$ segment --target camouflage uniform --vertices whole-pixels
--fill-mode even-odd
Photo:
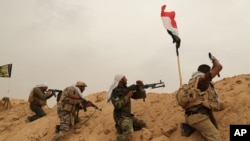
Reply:
[[[36,87],[34,88],[33,88],[29,96],[29,100],[28,100],[30,103],[30,109],[36,114],[32,116],[30,116],[28,117],[28,121],[30,121],[30,122],[42,117],[46,115],[46,114],[42,108],[42,106],[46,105],[46,100],[50,98],[53,95],[49,93],[44,93],[39,89],[41,88]]]
[[[74,120],[76,111],[75,112],[75,108],[77,104],[77,100],[80,100],[78,99],[73,99],[69,97],[69,94],[73,94],[79,97],[81,94],[80,90],[77,87],[73,86],[69,86],[71,87],[67,87],[63,92],[58,103],[58,110],[57,108],[59,119],[60,117],[60,130],[54,138],[54,140],[58,140],[69,130],[71,126],[74,126],[75,122]]]
[[[119,87],[119,86],[114,89],[113,90],[111,96],[111,100],[114,107],[113,116],[115,122],[115,126],[117,130],[118,135],[117,137],[117,141],[129,141],[130,139],[131,133],[135,130],[139,130],[146,126],[146,123],[142,120],[137,119],[132,113],[131,115],[131,103],[130,98],[126,96],[128,92],[128,89],[125,87]],[[136,91],[138,92],[145,93],[144,89],[140,91]]]
[[[212,111],[213,109],[209,106],[199,103],[201,104],[192,105],[190,108],[186,109],[185,113],[187,122],[189,125],[200,132],[206,140],[207,141],[222,141],[222,137],[221,137],[220,133],[217,128],[217,124]],[[210,80],[212,79],[210,74],[209,73],[209,72],[204,75],[207,75],[207,80],[204,79],[199,81],[198,85],[198,89],[202,92],[210,90],[208,91],[209,95],[212,95],[212,91],[210,91],[211,88],[212,90]]]

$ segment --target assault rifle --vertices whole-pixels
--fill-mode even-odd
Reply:
[[[100,108],[94,104],[90,101],[83,99],[85,98],[80,97],[80,98],[82,101],[82,102],[79,106],[79,108],[84,110],[86,112],[87,111],[87,107],[93,107],[98,110],[101,111],[102,111],[102,108]]]
[[[54,89],[49,89],[46,91],[58,92],[58,93],[62,93],[62,90]]]
[[[82,109],[83,109],[85,113],[87,111],[87,107],[93,107],[98,110],[101,111],[103,110],[97,106],[90,101],[87,100],[80,96],[81,101],[82,100],[81,104],[76,105],[76,113],[74,117],[76,123],[81,121],[78,120],[80,120],[79,117],[79,110]]]
[[[52,95],[55,95],[53,96],[57,98],[57,103],[60,99],[61,95],[63,91],[62,90],[54,89],[48,89],[48,91],[53,91],[51,92],[55,94]],[[59,94],[56,95],[55,93],[57,92]]]

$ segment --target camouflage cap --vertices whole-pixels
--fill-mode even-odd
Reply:
[[[86,83],[82,81],[77,81],[76,84],[76,86],[80,86],[87,87]]]

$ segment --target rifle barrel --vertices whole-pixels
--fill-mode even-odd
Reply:
[[[165,87],[164,81],[163,83],[160,79],[160,82],[158,83],[146,84],[142,87],[146,89],[147,88],[151,87],[152,89],[161,87]]]

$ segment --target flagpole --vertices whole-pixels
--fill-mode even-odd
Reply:
[[[10,93],[10,89],[11,85],[10,87],[11,83],[10,80],[11,82],[10,78],[9,80],[8,84],[9,82],[8,87],[7,93],[9,96]]]
[[[178,69],[180,82],[180,88],[182,85],[182,78],[181,74],[180,61],[179,56],[178,47],[176,47],[177,60],[178,64]]]

